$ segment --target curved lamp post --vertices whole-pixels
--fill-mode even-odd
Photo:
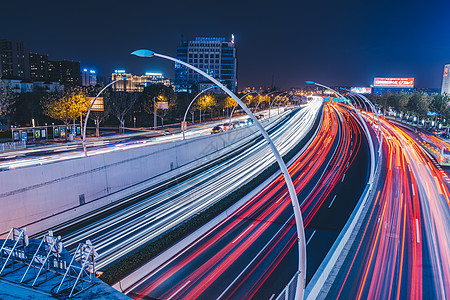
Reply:
[[[302,299],[304,291],[306,274],[306,245],[304,229],[300,207],[295,189],[287,168],[281,156],[270,137],[261,124],[247,106],[233,93],[225,86],[216,79],[197,68],[183,61],[165,55],[159,54],[149,50],[143,49],[132,52],[131,54],[141,57],[152,57],[154,56],[159,57],[176,62],[189,68],[202,75],[217,85],[227,94],[235,100],[250,117],[267,142],[275,157],[280,167],[282,173],[286,182],[294,212],[298,239],[299,255],[299,270],[298,270],[296,295],[295,299]]]
[[[288,94],[290,92],[283,92],[281,93],[275,97],[271,103],[270,102],[269,109],[269,120],[270,118],[271,109],[274,103],[277,98],[284,94]],[[282,96],[285,97],[287,96]],[[279,109],[278,112],[279,114]]]
[[[213,86],[206,89],[205,89],[196,95],[190,103],[187,108],[183,119],[182,128],[182,139],[185,140],[185,132],[184,128],[186,123],[186,117],[189,110],[191,106],[198,97],[205,92],[213,88],[215,88],[215,86]]]
[[[269,96],[274,93],[278,92],[279,91],[274,91],[272,92],[271,92],[262,97],[257,104],[255,108],[254,113],[258,112],[257,111],[257,109],[259,105],[265,97]],[[269,100],[270,102],[270,97]]]
[[[231,126],[231,122],[233,114],[238,104],[237,101],[236,103],[231,111],[229,119],[229,126]],[[247,96],[251,94],[257,93],[260,91],[253,91],[255,92],[250,92],[241,97],[240,100],[244,99]]]
[[[370,131],[368,129],[367,125],[357,109],[353,106],[353,104],[349,101],[350,106],[354,109],[364,128],[367,134],[369,139],[370,135]],[[332,91],[339,96],[345,99],[348,99],[333,89],[327,86],[311,81],[305,81],[305,83],[318,86]],[[374,162],[375,160],[374,155],[375,157],[374,150],[373,141],[368,143],[370,144],[369,145],[371,157],[371,161]],[[372,184],[374,179],[374,173],[375,167],[373,163],[371,163],[371,169],[369,181],[369,184]]]
[[[117,82],[126,79],[130,78],[128,77],[123,77],[112,82],[105,86],[96,96],[90,105],[90,106],[87,112],[85,119],[83,131],[82,140],[83,149],[85,157],[87,157],[86,138],[86,130],[88,118],[91,110],[95,102],[102,92],[108,88],[108,87]]]
[[[350,93],[351,93],[358,98],[359,97],[369,104],[369,108],[370,106],[373,112],[373,123],[375,119],[374,115],[375,116],[376,114],[378,124],[377,129],[377,138],[379,142],[378,149],[378,154],[380,157],[382,150],[383,137],[382,132],[382,125],[379,118],[379,114],[376,108],[372,102],[366,97],[363,95],[352,92],[342,88],[340,88],[347,91]]]

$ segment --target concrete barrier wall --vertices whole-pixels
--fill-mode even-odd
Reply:
[[[222,149],[259,133],[254,125],[236,130],[213,135],[200,137],[187,140],[146,146],[128,150],[124,150],[47,164],[0,172],[0,236],[4,235],[12,227],[18,227],[27,226],[27,233],[31,235],[108,204],[128,195],[145,185],[154,184],[166,176],[174,176],[187,166],[194,168],[220,155]]]

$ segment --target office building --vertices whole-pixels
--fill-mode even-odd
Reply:
[[[192,41],[182,40],[177,50],[177,58],[192,65],[219,80],[229,88],[233,92],[237,92],[237,60],[236,49],[233,34],[232,39],[229,41],[222,37],[197,37]],[[175,67],[175,91],[180,92],[197,92],[199,89],[199,84],[210,81],[201,75],[190,69],[176,62]]]
[[[94,70],[89,70],[85,68],[84,68],[81,73],[81,82],[82,86],[93,86],[97,85],[97,78],[96,71]]]
[[[35,53],[29,53],[30,74],[31,80],[36,81],[48,81],[49,79],[49,74],[48,55],[39,54]]]
[[[164,77],[162,73],[147,73],[144,75],[133,75],[124,71],[126,70],[116,70],[112,73],[111,80],[114,81],[125,77],[129,78],[116,82],[118,83],[113,84],[113,88],[115,91],[136,92],[142,92],[144,89],[146,87],[153,84],[162,84],[166,86],[170,86],[171,84],[170,80]]]
[[[78,62],[63,60],[65,61],[49,61],[49,77],[50,81],[54,82],[58,82],[65,86],[80,86],[81,84],[80,62]]]
[[[446,64],[444,67],[443,77],[442,84],[441,92],[442,94],[446,94],[450,96],[450,79],[449,72],[450,64]]]
[[[30,75],[29,52],[28,47],[25,42],[9,40],[2,39],[0,42],[0,78],[13,79],[30,79]]]

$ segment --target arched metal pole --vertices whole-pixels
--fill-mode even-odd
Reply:
[[[269,118],[270,120],[271,109],[274,103],[277,98],[284,94],[288,94],[290,92],[283,92],[281,93],[275,97],[271,103],[270,102],[269,109]],[[285,97],[284,95],[283,97]]]
[[[229,126],[231,126],[231,122],[233,114],[235,110],[238,105],[238,103],[236,103],[233,108],[230,114],[229,121]],[[253,91],[255,92],[250,92],[241,97],[240,100],[241,100],[247,96],[251,94],[257,93],[260,91]]]
[[[164,55],[153,52],[149,50],[136,50],[132,54],[142,57],[150,57],[155,56],[167,59],[183,65],[202,75],[217,85],[226,93],[236,101],[252,120],[265,139],[273,153],[280,167],[282,173],[286,182],[294,212],[298,239],[299,255],[299,273],[297,279],[297,286],[295,299],[303,299],[306,276],[306,245],[304,229],[300,207],[295,189],[287,168],[281,156],[270,137],[262,125],[246,105],[233,93],[229,89],[214,78],[197,68],[183,61]]]
[[[359,112],[349,100],[349,102],[350,106],[354,109],[364,128],[367,134],[369,139],[370,135],[370,131],[368,129],[367,125],[362,117]],[[316,85],[332,91],[339,96],[345,99],[347,99],[347,98],[340,94],[340,93],[329,87],[321,84],[310,81],[306,81],[306,83]],[[371,158],[371,162],[375,162],[375,156],[373,142],[370,138],[369,146]],[[375,167],[374,163],[371,163],[371,169],[370,173],[369,184],[372,185],[374,180],[374,173]]]
[[[254,113],[258,112],[257,111],[257,109],[259,105],[265,97],[266,97],[274,93],[278,92],[279,91],[274,91],[272,92],[271,92],[262,97],[257,104],[255,108]],[[269,100],[270,102],[270,97]]]
[[[215,86],[213,86],[206,89],[205,89],[195,96],[188,106],[184,115],[182,126],[182,139],[185,140],[185,130],[184,130],[186,119],[187,114],[191,106],[198,97],[205,92],[213,88],[215,88]]]
[[[123,77],[112,82],[105,86],[96,96],[92,102],[89,108],[85,118],[84,126],[83,130],[82,141],[83,149],[85,157],[87,157],[87,151],[85,139],[86,139],[86,130],[88,118],[91,110],[95,102],[102,92],[108,88],[108,87],[117,82],[126,79],[130,77]]]
[[[376,115],[378,124],[377,129],[377,136],[380,142],[381,145],[382,141],[382,126],[380,121],[379,114],[375,106],[374,105],[368,98],[361,94],[356,93],[352,91],[346,90],[348,89],[341,88],[341,89],[346,91],[358,98],[359,97],[360,98],[367,103],[373,112],[373,113],[375,117]]]

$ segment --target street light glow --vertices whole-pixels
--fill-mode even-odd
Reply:
[[[137,50],[131,53],[133,55],[140,57],[153,57],[155,53],[152,51],[145,49],[139,49],[141,50]]]

